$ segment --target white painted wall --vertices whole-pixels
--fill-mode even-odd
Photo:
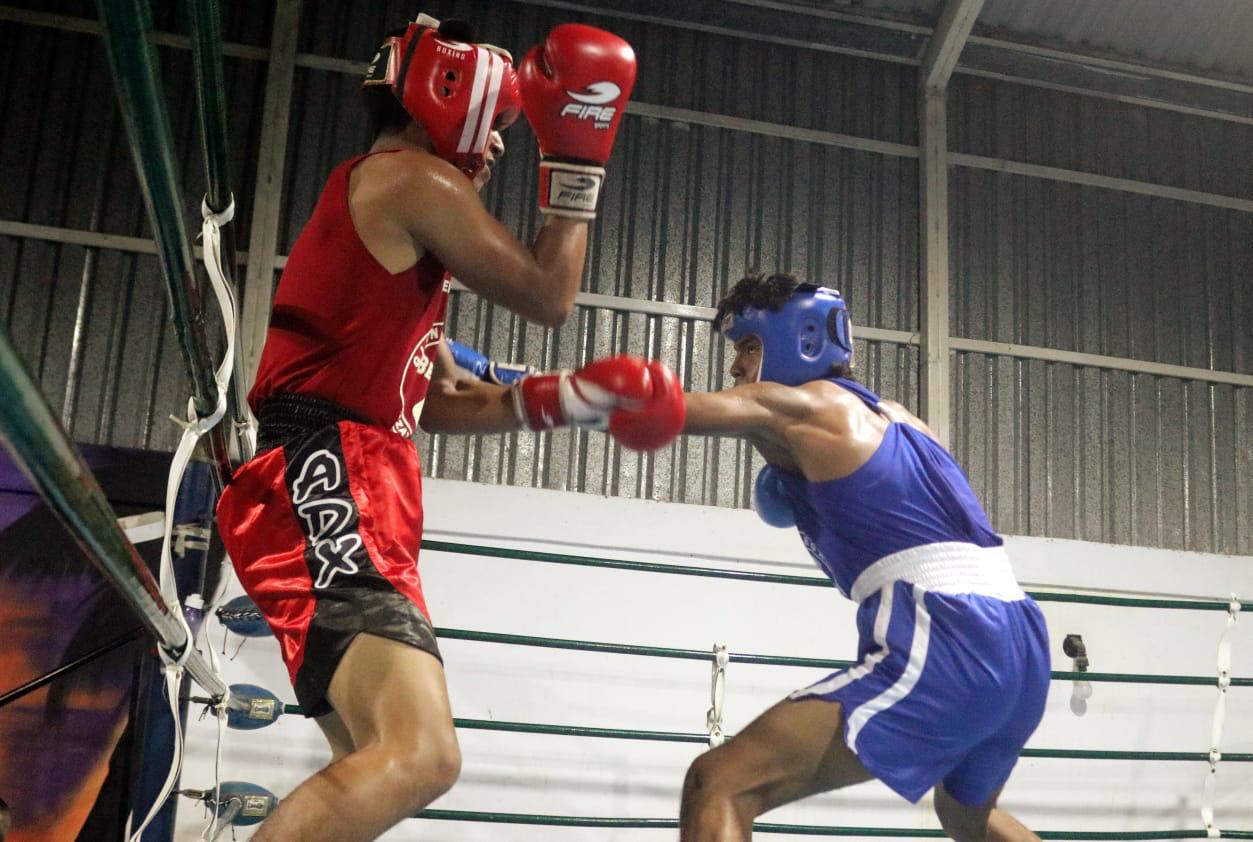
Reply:
[[[691,649],[726,643],[732,652],[850,659],[855,655],[854,606],[830,589],[618,571],[427,552],[419,565],[437,626]],[[794,531],[767,528],[752,512],[435,480],[426,485],[428,538],[579,554],[818,576]],[[703,731],[710,700],[710,667],[702,662],[449,641],[441,642],[455,715],[470,718],[690,732]],[[683,774],[699,745],[462,731],[463,774],[456,788],[434,806],[447,809],[628,817],[675,817]],[[1117,830],[1198,828],[1204,763],[1022,760],[1001,801],[1035,829]],[[1009,552],[1020,579],[1030,587],[1065,586],[1220,598],[1253,595],[1253,559],[1031,538],[1008,538]],[[1217,691],[1210,687],[1096,684],[1085,717],[1071,714],[1071,685],[1055,682],[1044,721],[1030,743],[1031,747],[1183,751],[1207,751]],[[1052,635],[1055,669],[1070,669],[1060,646],[1065,633],[1082,633],[1095,671],[1211,675],[1226,615],[1216,612],[1168,611],[1043,603]],[[285,716],[268,730],[227,733],[222,777],[249,780],[284,795],[330,758],[314,724]],[[915,808],[875,781],[780,809],[766,821],[867,826],[938,827],[925,800]],[[675,838],[668,830],[568,829],[410,820],[383,837],[388,840],[653,840]],[[788,691],[822,677],[821,670],[730,664],[724,722],[732,734]],[[293,700],[273,639],[251,640],[223,669],[228,683],[250,682]],[[1217,815],[1221,827],[1253,829],[1253,764],[1226,764],[1220,770]],[[192,719],[183,787],[211,787],[215,726]],[[1224,750],[1253,753],[1253,688],[1234,688],[1229,694]],[[1233,675],[1253,676],[1253,617],[1235,628]],[[180,809],[177,840],[194,840],[203,825],[203,811],[186,801]],[[212,619],[209,637],[220,647],[223,633]]]

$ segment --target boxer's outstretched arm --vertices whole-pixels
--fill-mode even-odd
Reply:
[[[772,436],[781,435],[786,427],[810,415],[816,407],[815,398],[806,390],[769,382],[760,382],[736,386],[716,392],[687,393],[687,413],[683,434],[763,435]]]
[[[591,362],[574,372],[564,371],[527,375],[510,387],[460,377],[454,353],[444,342],[436,353],[430,386],[419,423],[426,432],[472,434],[507,432],[522,429],[537,431],[572,426],[604,431],[630,450],[652,450],[670,443],[680,432],[684,414],[683,392],[675,376],[661,363],[623,354]]]

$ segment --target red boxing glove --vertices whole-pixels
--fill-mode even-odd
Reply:
[[[513,387],[514,406],[523,427],[533,431],[568,425],[608,431],[625,446],[632,449],[654,449],[670,442],[681,430],[685,413],[683,394],[676,377],[662,364],[622,355],[594,362],[574,373],[566,371],[528,377]]]
[[[584,219],[594,218],[600,186],[604,177],[603,164],[608,160],[616,133],[635,81],[637,60],[628,42],[599,28],[578,24],[563,24],[553,29],[544,43],[528,52],[518,67],[519,89],[524,111],[536,136],[542,158],[540,168],[540,208],[542,212]]]
[[[681,383],[671,370],[660,361],[650,361],[647,366],[651,375],[652,395],[643,408],[635,410],[624,409],[615,412],[610,416],[609,433],[626,448],[639,451],[655,450],[670,443],[682,432],[686,416],[685,396]]]

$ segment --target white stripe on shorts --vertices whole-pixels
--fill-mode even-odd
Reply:
[[[888,709],[909,695],[919,679],[927,656],[931,619],[925,605],[926,590],[913,586],[915,611],[914,630],[907,665],[901,676],[894,684],[874,698],[859,706],[847,717],[846,737],[849,748],[855,752],[857,740],[860,732],[874,715]]]
[[[888,656],[887,634],[891,617],[894,586],[890,584],[881,589],[881,600],[876,613],[873,635],[878,648],[867,656],[863,662],[838,673],[819,683],[793,692],[789,697],[794,700],[816,695],[824,695],[835,691],[867,675]]]

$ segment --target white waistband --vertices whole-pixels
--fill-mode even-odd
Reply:
[[[1026,596],[1017,582],[1003,546],[985,548],[966,542],[940,542],[911,548],[881,558],[861,573],[853,584],[850,596],[858,604],[892,582],[903,581],[914,584],[926,590],[949,594],[976,594],[1008,601],[1022,600]]]

